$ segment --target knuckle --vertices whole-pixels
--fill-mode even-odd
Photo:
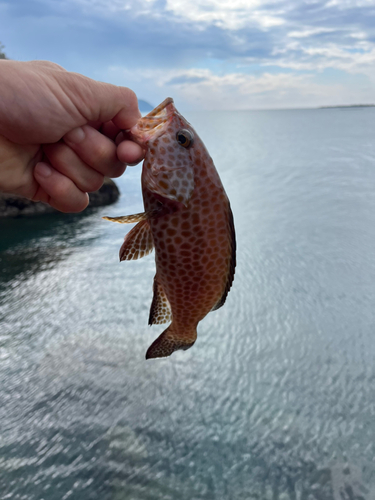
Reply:
[[[89,202],[89,198],[87,194],[86,195],[86,196],[81,199],[82,200],[77,201],[74,207],[74,211],[73,209],[72,212],[80,212],[84,210],[88,206]]]
[[[113,178],[116,178],[121,176],[125,172],[127,165],[123,163],[117,162],[117,165],[114,165],[112,169],[111,168],[111,173],[109,176]]]
[[[97,176],[97,177],[90,179],[90,180],[87,185],[87,191],[90,192],[94,192],[100,189],[103,184],[104,178],[104,176]]]
[[[134,91],[128,87],[118,87],[120,92],[123,94],[124,99],[128,106],[129,107],[139,108],[138,107],[138,100],[136,95]]]
[[[108,158],[112,156],[107,145],[107,144],[100,142],[102,141],[97,141],[97,142],[93,144],[93,160],[96,162],[101,162],[107,160],[108,160]]]
[[[59,182],[55,182],[51,190],[51,195],[55,198],[63,200],[68,200],[72,195],[72,187],[69,181],[67,180],[65,181],[61,180]]]
[[[82,211],[88,206],[89,200],[88,196],[85,192],[83,197],[76,197],[69,200],[63,200],[55,198],[51,202],[51,206],[52,206],[62,212],[67,213],[77,213]]]

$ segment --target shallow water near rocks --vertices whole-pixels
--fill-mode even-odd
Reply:
[[[240,500],[355,500],[375,498],[375,177],[374,108],[253,112],[190,113],[186,115],[204,141],[214,160],[232,204],[237,234],[238,260],[234,284],[224,307],[208,315],[198,326],[198,340],[191,350],[174,353],[170,359],[144,361],[145,351],[164,326],[147,327],[154,271],[154,255],[134,262],[118,263],[118,252],[127,227],[101,220],[102,215],[113,216],[141,212],[140,167],[129,168],[118,183],[123,195],[117,204],[78,215],[54,215],[30,219],[0,220],[0,499],[55,500],[231,499]]]

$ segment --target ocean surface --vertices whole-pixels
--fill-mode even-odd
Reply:
[[[231,201],[237,234],[238,260],[234,284],[224,307],[209,314],[199,325],[197,342],[191,350],[176,352],[169,359],[145,361],[145,350],[164,328],[147,326],[154,271],[154,254],[135,262],[118,262],[118,252],[128,227],[101,220],[102,215],[113,216],[141,212],[140,166],[129,168],[118,183],[123,195],[116,204],[77,215],[51,215],[33,218],[0,220],[0,500],[362,500],[375,499],[375,108],[279,111],[186,113],[211,153]]]

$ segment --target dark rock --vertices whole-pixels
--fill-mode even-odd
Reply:
[[[105,178],[104,182],[101,188],[97,191],[89,194],[90,201],[89,203],[89,207],[95,207],[108,205],[114,203],[120,197],[120,192],[117,186],[113,180],[109,178]]]
[[[30,200],[10,194],[4,193],[0,193],[0,217],[34,216],[49,213],[56,213],[58,211],[48,205],[41,202],[34,202]],[[89,203],[89,207],[95,207],[108,205],[115,202],[119,197],[120,193],[116,184],[110,178],[105,178],[103,185],[98,191],[89,194],[90,201]]]

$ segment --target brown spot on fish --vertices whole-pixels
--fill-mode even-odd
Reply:
[[[182,243],[180,247],[181,249],[190,250],[192,249],[192,245],[188,243]]]

